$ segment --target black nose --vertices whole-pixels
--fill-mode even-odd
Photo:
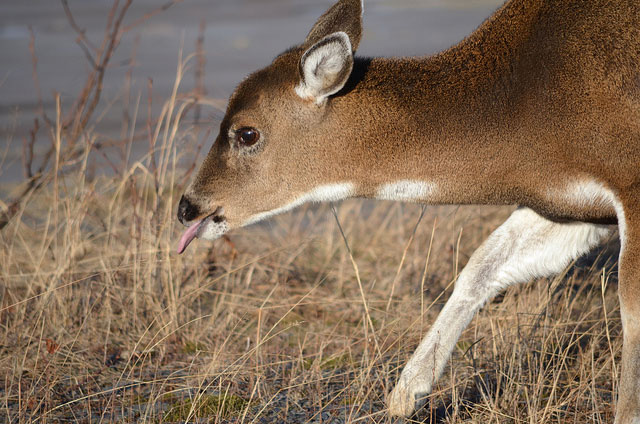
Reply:
[[[183,195],[180,200],[178,208],[177,216],[179,220],[183,225],[190,221],[196,218],[199,214],[198,208],[195,206]]]

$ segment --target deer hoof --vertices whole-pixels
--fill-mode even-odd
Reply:
[[[403,372],[397,384],[390,394],[388,404],[389,414],[393,416],[410,417],[415,411],[423,406],[426,401],[426,397],[430,391],[429,385],[421,384],[416,377],[412,378],[407,378]]]

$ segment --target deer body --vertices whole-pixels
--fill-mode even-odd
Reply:
[[[180,241],[180,252],[196,237],[214,239],[229,230],[247,225],[310,201],[333,201],[353,196],[427,203],[516,204],[522,206],[474,254],[457,281],[452,297],[406,367],[388,401],[391,414],[410,415],[438,378],[460,333],[483,304],[508,285],[556,273],[599,242],[611,229],[604,224],[619,224],[622,247],[620,262],[620,298],[624,333],[623,366],[616,420],[620,423],[640,423],[640,297],[640,3],[634,0],[545,1],[541,0],[510,0],[466,40],[431,58],[353,58],[362,34],[362,6],[359,0],[341,0],[316,22],[304,43],[281,54],[268,67],[251,75],[233,93],[217,140],[180,204],[178,218],[191,226]]]

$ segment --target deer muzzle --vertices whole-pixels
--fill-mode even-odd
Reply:
[[[200,238],[208,240],[215,240],[230,230],[226,219],[223,215],[222,208],[218,208],[212,213],[202,218],[197,218],[201,215],[197,207],[190,202],[186,197],[182,196],[178,209],[178,218],[180,222],[188,228],[183,234],[178,244],[177,253],[181,255],[195,238]]]

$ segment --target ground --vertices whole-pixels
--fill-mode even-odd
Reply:
[[[0,414],[6,422],[139,422],[391,422],[385,411],[385,399],[403,365],[451,292],[453,280],[475,247],[512,209],[501,207],[428,207],[418,225],[421,206],[353,200],[338,205],[338,216],[353,253],[353,263],[329,206],[308,207],[237,232],[216,242],[197,241],[183,257],[173,253],[180,227],[172,218],[178,190],[159,199],[141,185],[99,181],[92,184],[79,183],[56,193],[42,191],[0,235],[3,290],[0,374],[4,377]],[[569,268],[564,275],[512,288],[484,308],[463,335],[444,376],[415,422],[611,422],[621,340],[615,274],[616,241]]]

